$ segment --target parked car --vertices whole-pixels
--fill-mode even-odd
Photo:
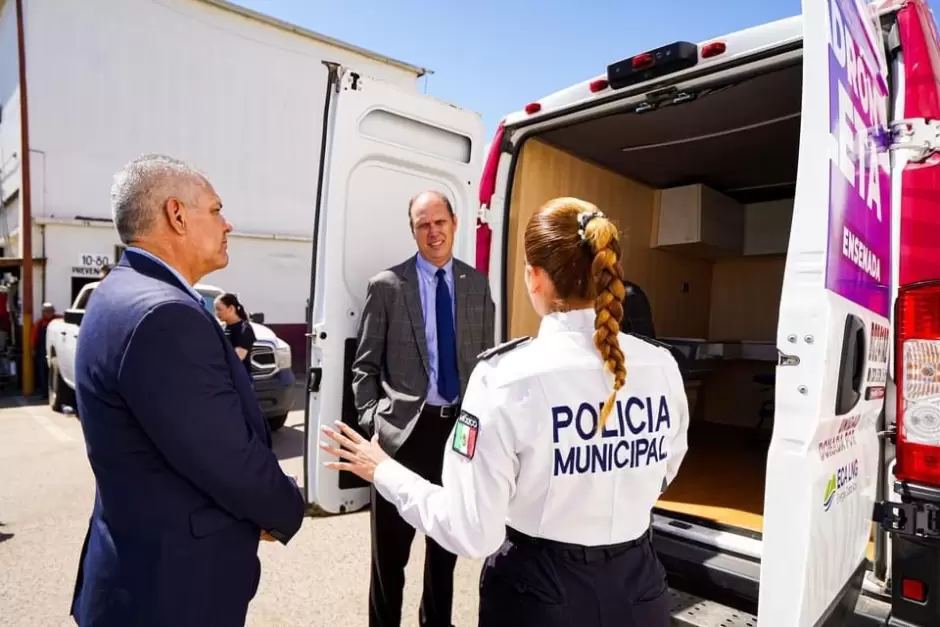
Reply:
[[[259,403],[272,431],[282,428],[292,405],[294,381],[290,346],[276,335],[272,330],[262,324],[264,314],[251,315],[251,324],[257,339],[249,355],[253,385]],[[75,351],[80,322],[89,299],[99,282],[93,282],[83,287],[64,316],[49,323],[46,339],[46,347],[49,370],[49,403],[53,410],[62,411],[64,407],[75,407]],[[204,306],[214,317],[214,300],[226,291],[216,286],[198,283],[194,289],[203,296]]]

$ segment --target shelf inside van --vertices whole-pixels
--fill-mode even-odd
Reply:
[[[732,360],[745,360],[778,362],[778,353],[775,342],[745,341],[726,341],[724,342],[707,342],[702,347],[701,359],[711,357]]]
[[[662,337],[658,340],[676,347],[688,359],[699,360],[712,359],[735,360],[767,361],[778,362],[778,353],[775,341],[735,340],[713,341],[701,339],[666,337]]]

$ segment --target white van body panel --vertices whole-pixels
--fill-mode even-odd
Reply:
[[[318,389],[310,393],[307,406],[306,494],[308,501],[329,512],[355,511],[369,502],[369,488],[359,484],[341,486],[339,472],[323,467],[326,461],[336,461],[318,448],[322,426],[343,419],[355,424],[345,365],[352,358],[368,282],[373,276],[417,253],[409,225],[408,212],[409,198],[424,190],[435,189],[449,196],[459,220],[454,255],[472,265],[475,261],[476,194],[482,167],[482,148],[486,140],[480,115],[444,102],[360,74],[348,68],[339,68],[338,88],[330,106],[329,149],[321,191],[311,318],[310,369],[320,377]]]
[[[888,350],[891,260],[891,198],[889,157],[866,137],[866,129],[887,130],[887,68],[869,8],[857,0],[804,0],[803,110],[797,188],[781,302],[777,341],[780,352],[797,357],[800,363],[777,367],[775,427],[768,457],[764,512],[763,551],[758,621],[768,627],[815,624],[840,595],[865,558],[879,474],[877,422],[883,408]],[[857,401],[837,414],[841,358],[847,346],[846,319],[855,315],[862,335]]]
[[[655,515],[653,527],[712,546],[761,560],[760,625],[772,626],[812,625],[842,598],[865,558],[879,473],[877,422],[883,410],[893,267],[891,247],[892,201],[888,152],[874,152],[863,129],[885,128],[888,73],[874,18],[875,8],[857,0],[804,0],[802,15],[708,40],[725,42],[727,52],[713,59],[700,59],[697,66],[615,92],[607,89],[591,92],[591,84],[607,77],[601,74],[538,100],[538,112],[517,111],[505,117],[506,141],[515,144],[549,126],[562,114],[566,123],[615,110],[663,85],[676,86],[680,92],[710,65],[718,73],[733,72],[723,65],[802,41],[804,77],[803,116],[797,189],[776,344],[781,354],[799,358],[799,364],[777,367],[774,432],[768,459],[762,540],[682,523],[693,532],[676,532],[668,516]],[[494,299],[502,296],[507,201],[512,183],[512,154],[502,153],[497,168],[495,190],[483,217],[492,230],[490,276]],[[850,33],[872,71],[872,82],[863,71],[859,92],[847,78],[837,79],[837,66],[830,69],[831,11],[854,24]],[[860,397],[852,408],[835,415],[847,315],[856,317],[863,330]],[[850,205],[867,206],[871,162],[876,164],[879,211],[854,212],[845,221],[842,212]],[[878,259],[877,281],[858,268]],[[843,54],[840,58],[858,75],[857,56],[849,61]],[[845,89],[839,118],[839,81]],[[501,317],[505,307],[497,301],[497,316]],[[864,157],[862,166],[857,163],[856,152]],[[834,107],[830,120],[830,88]],[[848,139],[839,144],[840,132]]]
[[[691,73],[697,73],[710,66],[722,66],[789,43],[798,42],[802,36],[802,16],[795,16],[771,22],[698,43],[700,47],[711,41],[723,41],[726,45],[726,50],[722,55],[709,59],[702,59],[692,68],[671,73],[665,79],[670,83],[678,82]],[[591,92],[590,86],[594,81],[606,79],[606,72],[539,99],[541,110],[531,115],[522,109],[510,114],[505,118],[504,125],[508,127],[579,107],[586,104],[617,98],[618,94],[607,89],[596,93]],[[655,79],[646,83],[640,83],[628,89],[644,91],[664,79]]]

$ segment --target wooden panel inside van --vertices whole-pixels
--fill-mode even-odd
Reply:
[[[650,239],[659,192],[597,165],[582,160],[539,140],[531,139],[525,142],[515,174],[507,226],[509,230],[507,261],[508,339],[537,333],[538,317],[532,308],[525,288],[523,239],[524,229],[530,217],[547,201],[559,196],[574,196],[593,203],[619,226],[622,232],[623,264],[625,277],[641,286],[653,304],[653,314],[657,335],[705,338],[709,331],[710,295],[712,280],[711,261],[650,249]]]
[[[784,274],[785,260],[784,254],[762,257],[745,257],[717,260],[714,264],[711,290],[709,340],[775,341]]]

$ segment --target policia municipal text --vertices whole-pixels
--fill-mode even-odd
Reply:
[[[387,456],[373,439],[371,443],[344,425],[323,431],[340,447],[324,443],[323,449],[344,461],[330,462],[329,467],[350,471],[374,483],[377,492],[397,507],[403,518],[451,552],[468,557],[487,558],[481,576],[479,626],[499,625],[656,627],[668,625],[670,607],[664,571],[648,541],[652,507],[675,476],[687,449],[688,406],[678,366],[668,350],[620,331],[624,293],[618,229],[591,204],[572,198],[557,198],[534,215],[525,229],[526,283],[533,306],[542,317],[537,337],[516,339],[483,353],[470,379],[460,415],[444,452],[442,487],[430,483]]]

